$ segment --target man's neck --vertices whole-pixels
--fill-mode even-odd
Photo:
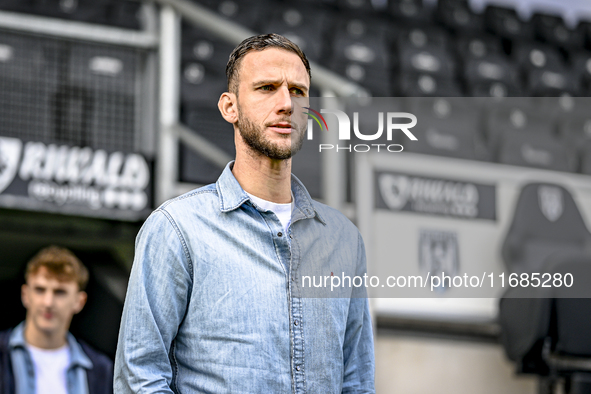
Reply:
[[[246,192],[265,200],[277,203],[291,203],[291,159],[283,160],[274,160],[264,156],[259,156],[237,152],[236,160],[232,169],[233,174],[241,186]]]
[[[66,333],[52,334],[47,334],[34,328],[32,324],[26,324],[24,332],[24,338],[27,344],[31,345],[38,348],[45,349],[58,349],[66,344]]]

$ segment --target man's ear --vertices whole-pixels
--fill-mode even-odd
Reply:
[[[86,303],[87,299],[87,293],[83,291],[79,291],[77,297],[78,297],[77,302],[75,306],[74,313],[76,314],[80,312],[84,307]]]
[[[29,306],[28,291],[28,286],[27,284],[23,284],[21,287],[21,301],[26,310]]]
[[[236,123],[238,121],[237,98],[234,93],[224,92],[220,97],[218,103],[218,107],[223,118],[228,122],[232,124]]]

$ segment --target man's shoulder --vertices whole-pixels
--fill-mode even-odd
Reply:
[[[190,216],[191,212],[202,214],[216,209],[219,210],[219,201],[217,188],[215,182],[202,187],[195,189],[164,202],[152,213],[152,217],[156,213],[161,212],[166,214],[166,216],[171,216],[176,218],[180,218],[184,216]]]
[[[12,332],[13,328],[11,328],[0,331],[0,354],[1,354],[7,351],[10,337],[10,335]]]
[[[79,344],[81,348],[84,353],[89,358],[93,365],[93,370],[103,371],[101,373],[107,373],[111,371],[113,367],[113,361],[105,354],[95,349],[90,345],[83,340],[75,337],[77,343]]]

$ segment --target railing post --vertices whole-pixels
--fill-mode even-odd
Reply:
[[[156,206],[172,197],[178,180],[178,139],[173,128],[179,121],[178,117],[179,111],[180,57],[180,18],[171,6],[163,6],[160,13],[160,37],[159,56],[160,60],[159,85],[160,93],[159,97],[160,129],[158,144],[158,161],[156,165]]]

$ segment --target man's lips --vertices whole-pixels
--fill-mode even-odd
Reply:
[[[290,124],[285,122],[279,122],[281,123],[276,123],[269,126],[268,127],[274,131],[278,133],[284,134],[288,134],[291,133],[292,129]]]
[[[43,312],[42,314],[43,318],[48,319],[48,320],[53,318],[54,314],[50,312]]]

